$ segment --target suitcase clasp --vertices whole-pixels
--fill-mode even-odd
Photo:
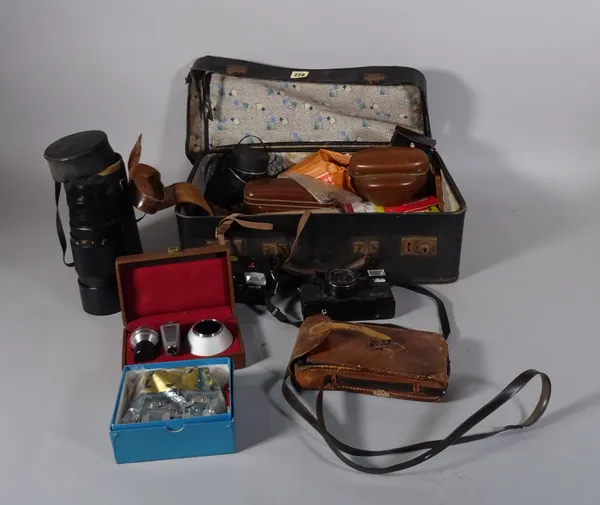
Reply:
[[[247,66],[231,64],[227,66],[227,73],[230,75],[236,76],[243,75],[245,74],[247,70]]]
[[[401,254],[404,256],[436,256],[437,254],[438,242],[436,237],[411,236],[402,238],[401,243]]]
[[[384,80],[385,76],[383,73],[365,73],[364,76],[364,80],[369,84],[379,84]]]

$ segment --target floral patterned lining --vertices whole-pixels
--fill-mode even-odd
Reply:
[[[396,123],[423,134],[423,112],[420,92],[416,86],[406,85],[353,85],[261,80],[214,74],[210,84],[210,95],[213,118],[209,123],[210,148],[241,142],[259,142],[258,138],[264,142],[315,142],[332,141],[389,142]]]

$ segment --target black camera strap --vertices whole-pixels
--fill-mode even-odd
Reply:
[[[61,183],[55,181],[55,191],[56,213],[56,221],[57,233],[62,250],[63,254],[63,260],[64,264],[68,267],[74,267],[74,262],[67,263],[66,258],[67,242],[62,223],[60,216],[59,208],[59,204],[61,189]]]
[[[444,304],[440,297],[423,286],[406,283],[390,283],[391,285],[403,288],[429,297],[436,303],[436,305],[441,326],[441,333],[445,340],[447,340],[451,331],[448,315]],[[267,294],[266,299],[266,307],[273,317],[283,323],[298,327],[302,324],[302,321],[293,320],[278,307],[277,307],[273,301],[274,296],[279,292],[280,286],[277,282],[275,288],[272,292]]]

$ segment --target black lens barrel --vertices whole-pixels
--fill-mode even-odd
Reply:
[[[72,134],[62,138],[48,146],[44,153],[54,180],[64,185],[69,209],[70,241],[84,311],[94,315],[107,315],[119,312],[120,308],[116,278],[115,261],[118,256],[142,253],[142,248],[133,206],[129,200],[126,193],[127,173],[121,156],[113,150],[105,133],[97,129]]]

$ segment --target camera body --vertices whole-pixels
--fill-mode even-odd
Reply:
[[[300,294],[302,313],[305,319],[310,316],[322,314],[339,321],[349,321],[383,319],[393,318],[395,314],[395,300],[384,270],[380,269],[367,270],[363,272],[356,272],[346,269],[333,269],[323,276],[317,276],[312,278],[309,284],[303,285],[300,289]]]

